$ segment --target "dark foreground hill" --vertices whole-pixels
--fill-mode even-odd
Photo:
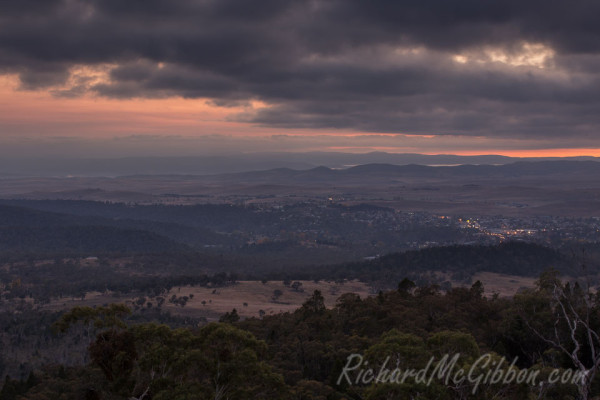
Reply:
[[[171,239],[148,230],[136,229],[134,224],[125,221],[120,223],[99,218],[85,218],[56,213],[38,211],[20,207],[6,206],[0,206],[0,253],[11,259],[32,256],[36,258],[52,256],[77,256],[157,253],[174,252],[189,252],[190,248],[183,243],[179,243]]]
[[[564,254],[557,250],[531,243],[519,242],[506,242],[494,246],[472,245],[462,245],[435,247],[386,255],[375,259],[352,263],[347,263],[326,267],[328,276],[335,279],[352,278],[372,282],[389,283],[394,284],[407,277],[419,282],[424,282],[435,280],[430,272],[434,271],[445,273],[450,277],[457,280],[467,279],[477,272],[491,272],[523,276],[537,276],[544,271],[550,268],[556,269],[566,274],[572,274],[578,270],[577,261],[568,255]]]

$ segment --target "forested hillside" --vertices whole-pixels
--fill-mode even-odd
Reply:
[[[599,341],[586,342],[584,326],[572,338],[565,316],[552,314],[553,306],[560,304],[574,307],[566,314],[570,319],[585,312],[598,313],[598,300],[587,304],[578,302],[588,294],[583,287],[560,284],[554,272],[547,272],[539,279],[537,289],[524,292],[512,298],[485,297],[482,285],[478,281],[470,288],[456,288],[444,293],[435,286],[416,287],[408,280],[402,280],[397,289],[364,299],[352,294],[341,296],[333,309],[325,308],[321,294],[317,291],[296,312],[239,321],[235,310],[223,316],[220,322],[196,328],[175,328],[154,323],[139,323],[128,317],[130,311],[122,306],[74,309],[57,320],[53,327],[59,336],[85,328],[84,340],[89,340],[89,364],[76,366],[49,365],[18,381],[7,378],[0,396],[2,400],[25,399],[218,399],[233,398],[317,400],[365,399],[374,400],[414,398],[425,399],[571,399],[597,392],[600,387],[593,368],[589,386],[576,383],[547,383],[551,371],[579,370],[578,361],[588,369],[597,358],[593,350]],[[353,381],[358,370],[346,371],[349,355],[359,355],[378,371],[385,359],[391,357],[390,368],[424,369],[431,357],[438,363],[444,353],[461,355],[457,368],[472,368],[482,356],[499,360],[503,356],[509,361],[495,369],[536,372],[534,383],[478,381],[459,383],[436,377],[426,385],[412,377],[400,382],[384,383]],[[544,332],[566,347],[562,351],[537,332]],[[597,332],[600,326],[596,318],[588,321],[589,327]],[[476,370],[483,374],[493,370],[493,365],[481,366]],[[570,353],[576,343],[582,347]],[[345,370],[348,378],[338,379]],[[555,296],[557,287],[562,296]]]

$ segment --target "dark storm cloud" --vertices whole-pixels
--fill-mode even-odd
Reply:
[[[235,105],[254,99],[268,103],[270,107],[236,119],[272,126],[318,128],[341,128],[361,131],[430,134],[452,133],[515,136],[597,135],[600,120],[596,111],[600,103],[600,25],[596,20],[600,7],[598,1],[436,0],[371,1],[353,0],[274,0],[262,1],[224,0],[173,1],[161,0],[22,0],[15,2],[0,2],[0,71],[19,74],[24,89],[42,88],[68,82],[70,68],[79,65],[113,65],[107,82],[91,83],[82,78],[68,89],[52,91],[59,96],[76,96],[88,90],[109,97],[205,97],[220,105]],[[517,66],[476,59],[485,49],[498,48],[506,55],[518,57],[525,43],[535,44],[554,53],[545,69],[530,65]],[[453,62],[452,55],[472,55],[470,62]]]

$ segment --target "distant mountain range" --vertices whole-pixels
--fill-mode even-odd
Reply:
[[[0,159],[0,176],[8,177],[39,176],[43,177],[86,176],[161,175],[166,174],[207,175],[287,168],[297,170],[307,170],[321,166],[334,169],[345,169],[356,165],[375,164],[407,165],[414,164],[429,166],[476,165],[501,165],[519,162],[548,161],[600,161],[600,158],[588,157],[546,158],[516,158],[497,155],[466,156],[446,155],[400,154],[377,152],[359,154],[331,152],[309,152],[307,153],[258,153],[189,157],[141,157],[119,158],[28,158],[20,157]]]
[[[467,164],[451,166],[431,166],[412,164],[404,165],[382,164],[365,164],[342,169],[334,169],[322,166],[306,170],[297,170],[285,168],[230,174],[222,174],[201,178],[222,182],[242,182],[251,183],[264,182],[274,183],[307,182],[340,181],[360,179],[417,178],[484,178],[520,178],[525,177],[572,176],[583,178],[597,179],[600,175],[600,162],[590,161],[556,160],[558,161],[520,161],[509,164],[495,165],[475,165]]]

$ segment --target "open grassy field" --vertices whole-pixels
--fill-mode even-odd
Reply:
[[[518,290],[524,287],[531,288],[535,286],[536,278],[501,274],[489,272],[482,272],[475,274],[472,278],[473,283],[478,280],[482,282],[484,286],[486,296],[490,296],[497,292],[501,297],[512,296],[517,293]]]
[[[296,310],[316,290],[320,290],[324,297],[327,306],[332,307],[339,296],[345,293],[355,293],[363,298],[371,295],[369,287],[366,283],[355,281],[348,281],[341,283],[322,281],[298,281],[302,284],[298,291],[284,285],[282,281],[269,281],[265,283],[258,281],[241,281],[234,285],[216,288],[185,286],[173,288],[168,294],[163,296],[167,299],[161,308],[174,314],[199,318],[204,317],[209,320],[216,320],[225,313],[235,308],[242,318],[253,317],[258,317],[261,309],[266,315]],[[66,299],[54,300],[43,308],[54,310],[67,309],[77,306],[98,306],[110,303],[124,303],[132,307],[136,299],[129,297],[118,297],[111,294],[94,292],[86,294],[85,299]],[[183,307],[167,300],[174,295],[179,298],[187,295],[188,299]],[[273,294],[277,290],[281,291],[281,295],[275,299]],[[148,297],[147,301],[156,305],[156,300]]]
[[[220,316],[235,309],[242,318],[259,317],[262,311],[266,315],[293,311],[301,306],[315,290],[320,290],[328,307],[334,306],[337,299],[344,293],[355,293],[363,298],[373,295],[372,290],[367,283],[356,281],[335,282],[329,281],[298,281],[302,284],[299,291],[284,285],[282,281],[270,281],[263,283],[259,281],[241,281],[234,285],[216,288],[188,286],[175,287],[168,294],[163,296],[166,300],[162,306],[163,310],[173,314],[198,318],[203,317],[210,321],[218,320]],[[484,284],[485,295],[490,296],[497,292],[500,296],[511,296],[524,287],[535,287],[535,278],[506,275],[488,272],[481,272],[472,277],[473,282],[479,280]],[[53,310],[68,309],[77,306],[99,306],[111,303],[124,303],[134,308],[139,297],[121,297],[108,293],[91,292],[83,299],[66,298],[54,300],[42,308]],[[187,297],[188,299],[184,306],[168,301],[173,295],[177,298]],[[152,307],[156,306],[156,298],[147,298],[143,307],[147,307],[148,302],[152,303]],[[275,291],[281,291],[281,296],[274,296]],[[452,283],[456,286],[462,286],[458,283]]]
[[[349,292],[357,294],[364,298],[370,295],[367,284],[356,281],[342,283],[302,281],[301,292],[284,285],[282,281],[269,281],[265,283],[258,281],[242,281],[235,285],[216,289],[200,287],[188,287],[174,288],[168,295],[189,296],[193,293],[193,298],[187,302],[186,306],[182,308],[171,303],[166,303],[166,309],[174,313],[193,316],[207,312],[211,314],[221,315],[235,308],[240,316],[245,317],[259,316],[259,311],[263,310],[267,315],[284,312],[292,311],[300,307],[315,290],[320,290],[324,297],[327,306],[332,307],[339,296]],[[277,289],[283,293],[275,300],[272,296]]]

